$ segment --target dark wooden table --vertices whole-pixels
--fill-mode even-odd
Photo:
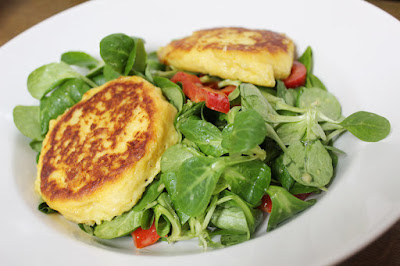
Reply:
[[[30,27],[47,18],[63,10],[86,1],[84,0],[0,0],[0,46]],[[366,247],[343,262],[339,264],[340,266],[355,265],[400,265],[400,220],[392,228]],[[389,13],[393,16],[400,20],[400,1],[369,0],[369,2],[375,5]]]

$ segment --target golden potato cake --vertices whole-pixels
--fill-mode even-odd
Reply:
[[[179,69],[212,75],[227,79],[239,80],[259,85],[271,87],[275,85],[275,79],[284,79],[289,76],[293,61],[295,48],[292,40],[281,34],[266,30],[252,30],[241,28],[215,28],[196,31],[190,36],[185,38],[173,41],[166,46],[162,47],[158,50],[158,57],[162,63],[173,66]]]
[[[160,158],[166,149],[177,142],[178,137],[173,124],[176,113],[176,109],[164,99],[160,89],[138,76],[120,78],[93,89],[84,94],[82,100],[56,119],[50,122],[50,129],[43,142],[43,148],[39,159],[37,177],[35,185],[36,189],[48,205],[59,212],[68,219],[75,222],[89,224],[100,223],[104,220],[110,220],[114,217],[132,208],[140,198],[146,187],[160,171]]]

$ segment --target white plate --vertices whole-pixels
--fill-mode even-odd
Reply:
[[[396,221],[400,216],[400,180],[398,176],[400,110],[398,109],[400,57],[400,22],[370,4],[359,1],[227,1],[204,0],[193,3],[170,0],[166,1],[104,1],[88,2],[52,17],[25,32],[0,48],[1,101],[0,106],[1,176],[0,180],[2,211],[0,226],[2,232],[0,253],[2,265],[54,265],[70,265],[77,262],[93,265],[121,265],[143,263],[170,265],[209,265],[213,264],[232,265],[254,265],[258,264],[285,265],[301,264],[318,265],[338,262],[366,245]],[[135,250],[129,238],[122,240],[99,242],[87,236],[74,225],[55,215],[47,216],[37,211],[38,198],[33,191],[33,182],[35,178],[35,153],[28,147],[29,140],[21,135],[14,127],[12,119],[12,108],[18,104],[38,104],[27,92],[26,80],[29,73],[40,65],[59,60],[61,53],[71,50],[82,50],[98,56],[100,39],[111,33],[120,32],[143,37],[149,51],[175,38],[190,34],[193,30],[217,26],[243,26],[251,28],[269,29],[285,33],[296,42],[298,51],[302,52],[307,45],[312,45],[315,57],[315,72],[342,103],[344,116],[359,110],[366,110],[378,113],[388,118],[392,125],[392,131],[388,138],[378,143],[363,143],[349,134],[343,136],[336,146],[346,151],[348,155],[341,158],[336,177],[328,192],[323,195],[317,204],[290,222],[268,234],[262,229],[253,240],[236,246],[204,253],[196,244],[183,242],[173,245],[162,243],[140,251]]]

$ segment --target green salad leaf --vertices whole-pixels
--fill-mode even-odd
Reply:
[[[204,153],[215,157],[219,157],[227,151],[221,146],[222,138],[222,133],[216,126],[209,122],[202,120],[189,119],[180,125],[178,129],[182,132],[186,138],[195,143],[200,149]]]
[[[51,63],[38,68],[31,73],[28,77],[27,86],[30,93],[33,97],[40,100],[44,96],[53,89],[59,85],[67,79],[72,78],[79,78],[81,75],[74,70],[67,64],[63,62],[57,63]]]
[[[312,48],[309,46],[308,46],[301,56],[297,59],[297,60],[305,66],[307,70],[307,73],[312,73],[313,67],[313,61]]]
[[[37,152],[40,152],[42,148],[42,141],[40,141],[32,140],[29,144],[32,149]]]
[[[60,115],[64,113],[67,109],[71,107],[81,100],[84,93],[91,88],[84,82],[80,79],[74,78],[68,80],[56,89],[54,91],[51,95],[43,97],[40,101],[40,116],[41,132],[44,136],[46,134],[49,128],[49,124],[50,120],[55,119]]]
[[[251,208],[248,203],[244,201],[241,197],[227,190],[224,190],[224,191],[220,193],[220,199],[217,201],[222,203],[223,203],[227,205],[236,206],[240,208],[243,212],[246,219],[247,225],[246,233],[247,235],[247,239],[250,239],[251,236],[254,232],[257,226],[261,223],[262,219],[262,214],[260,210]]]
[[[332,94],[319,88],[305,88],[301,94],[298,99],[298,106],[301,108],[314,106],[326,116],[334,120],[338,120],[341,116],[341,106],[336,97]]]
[[[240,207],[224,204],[220,204],[214,212],[212,216],[211,223],[216,227],[220,229],[224,229],[233,231],[237,234],[247,234],[248,230],[247,220],[243,211]]]
[[[94,236],[94,227],[89,225],[80,223],[79,225],[78,223],[79,228],[86,233],[92,236]]]
[[[242,153],[250,150],[256,148],[257,145],[261,144],[264,140],[267,134],[267,130],[263,119],[256,111],[249,109],[250,110],[241,111],[236,114],[230,133],[225,135],[221,146],[231,153]]]
[[[172,198],[172,200],[176,209],[191,217],[196,217],[205,211],[210,200],[219,178],[222,173],[223,167],[221,160],[217,160],[214,158],[202,157],[197,156],[187,159],[179,168],[176,178],[176,190],[175,194]]]
[[[289,191],[292,195],[302,194],[309,193],[317,193],[321,191],[319,188],[307,186],[301,184],[297,182],[296,181]]]
[[[46,202],[43,202],[38,205],[38,210],[41,211],[41,212],[46,214],[57,213],[57,211],[51,208],[50,208]]]
[[[304,137],[306,133],[307,127],[307,122],[308,121],[304,120],[303,121],[288,123],[284,123],[280,125],[277,127],[276,132],[279,137],[285,145],[290,145],[298,141],[301,141]]]
[[[132,52],[136,53],[135,47],[135,43],[134,39],[124,34],[120,33],[115,33],[117,34],[112,34],[105,37],[101,40],[100,45],[100,54],[105,63],[109,65],[116,71],[123,74],[129,59]]]
[[[103,75],[106,82],[109,81],[116,79],[121,76],[121,74],[115,70],[109,65],[105,65],[103,71]]]
[[[89,69],[93,69],[100,65],[100,62],[96,59],[94,58],[90,55],[84,52],[78,51],[72,51],[64,53],[61,56],[61,61],[66,63],[70,65],[76,65],[74,66],[84,67]]]
[[[182,143],[178,143],[170,147],[166,150],[162,156],[161,161],[161,170],[163,173],[172,172],[176,172],[184,161],[192,157],[196,156],[200,156],[203,154],[194,148]]]
[[[312,49],[309,45],[304,52],[298,59],[298,61],[304,65],[306,66],[307,72],[306,82],[305,86],[308,88],[316,87],[326,91],[327,90],[325,86],[319,78],[313,74],[313,54]]]
[[[271,170],[267,165],[260,161],[256,160],[237,164],[226,168],[223,173],[223,177],[229,185],[231,191],[239,196],[247,202],[253,206],[257,206],[265,192],[268,187],[271,180]]]
[[[102,39],[100,43],[100,54],[105,63],[110,66],[117,72],[125,76],[130,75],[132,71],[142,73],[144,73],[146,65],[147,59],[147,54],[144,47],[144,43],[142,39],[128,36],[124,34],[120,33],[115,33],[107,36]]]
[[[138,211],[133,208],[133,209],[118,216],[109,221],[104,221],[98,225],[94,229],[94,235],[100,238],[105,239],[111,239],[127,235],[129,234],[141,226],[143,218],[148,218],[144,216],[145,211]]]
[[[153,78],[155,85],[160,88],[167,99],[175,106],[178,111],[181,111],[183,107],[185,100],[185,96],[182,90],[178,85],[166,78],[157,76]]]
[[[291,176],[283,163],[283,155],[280,155],[272,164],[272,173],[275,178],[277,178],[280,183],[281,183],[282,187],[289,191],[294,185],[296,182]]]
[[[134,207],[136,211],[141,211],[147,209],[150,204],[157,199],[164,189],[163,183],[161,179],[155,179],[146,189],[141,198],[138,202]]]
[[[155,223],[158,236],[166,236],[170,232],[172,226],[172,232],[168,238],[169,241],[176,241],[182,233],[181,224],[179,220],[179,217],[174,210],[171,199],[167,193],[162,193],[157,200],[159,204],[155,206],[154,210],[155,214]]]
[[[283,163],[291,177],[300,183],[306,186],[319,187],[323,187],[329,183],[333,175],[333,171],[332,160],[327,150],[323,146],[319,140],[303,144],[305,143],[299,141],[291,144],[283,156]]]
[[[131,69],[137,72],[144,73],[146,65],[147,57],[147,55],[144,44],[144,40],[140,38],[133,38],[135,42],[135,48],[136,54],[135,58],[134,63]],[[128,70],[130,68],[128,64],[125,70],[125,73],[129,73]]]
[[[17,105],[13,110],[13,116],[14,124],[23,135],[36,141],[40,141],[44,139],[44,137],[42,134],[40,122],[40,106],[27,106]]]
[[[291,218],[295,215],[304,210],[315,204],[316,200],[303,201],[297,198],[291,194],[285,189],[281,187],[277,186],[270,186],[267,191],[271,199],[272,203],[272,209],[268,223],[267,231],[271,231],[283,222]]]
[[[385,118],[376,114],[368,112],[363,111],[359,111],[351,115],[342,121],[340,124],[354,135],[360,139],[367,142],[376,142],[381,140],[387,137],[390,132],[390,125],[389,121]]]

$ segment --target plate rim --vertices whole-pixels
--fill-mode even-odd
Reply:
[[[41,25],[48,23],[61,15],[65,13],[73,12],[73,10],[77,10],[85,7],[86,6],[95,5],[96,1],[88,1],[75,6],[65,10],[42,21],[36,24],[27,30],[18,35],[7,42],[0,47],[0,57],[2,52],[7,50],[9,46],[12,46],[27,34],[31,32],[32,30],[36,30],[41,27]],[[386,231],[398,221],[400,217],[400,210],[397,218],[393,217],[386,220],[386,224],[379,229],[381,230],[377,230],[372,234],[368,234],[364,242],[353,249],[343,253],[342,255],[346,254],[343,258],[343,255],[339,261],[333,257],[331,261],[326,261],[330,264],[331,263],[338,263],[343,261],[356,252],[360,251],[381,235]],[[363,2],[371,8],[377,10],[386,16],[388,15],[394,19],[398,22],[398,20],[389,14],[385,11],[376,7],[370,3],[366,2]]]

